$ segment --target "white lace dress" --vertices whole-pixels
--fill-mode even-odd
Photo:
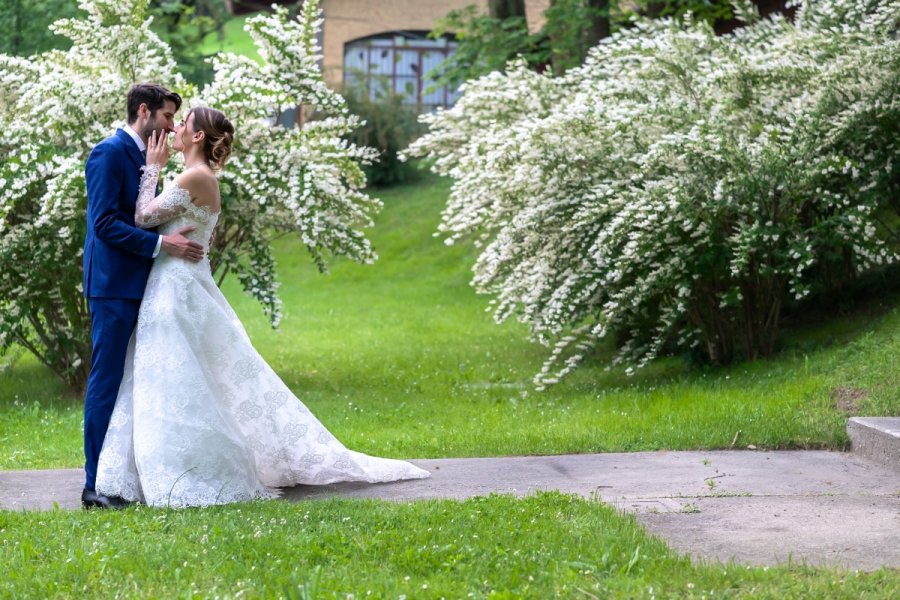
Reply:
[[[430,473],[404,461],[370,456],[347,449],[308,410],[254,349],[240,321],[213,280],[207,258],[195,264],[160,253],[150,273],[136,328],[129,346],[124,376],[98,465],[97,492],[157,506],[199,506],[278,496],[277,488],[303,484],[325,484],[344,481],[381,482],[428,477]],[[189,194],[172,180],[156,198],[158,170],[149,168],[142,178],[135,222],[142,227],[160,226],[161,235],[191,225],[197,228],[187,236],[207,246],[219,215],[192,203]]]

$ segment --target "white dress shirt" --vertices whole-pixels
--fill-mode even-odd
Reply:
[[[140,137],[130,126],[126,124],[123,129],[133,140],[143,155],[146,150],[146,145]],[[157,242],[156,247],[152,255],[152,258],[156,258],[160,252],[162,243],[162,236],[160,235]]]

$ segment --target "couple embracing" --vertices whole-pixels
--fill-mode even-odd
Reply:
[[[209,245],[222,207],[216,178],[231,154],[235,128],[220,111],[206,107],[192,108],[176,126],[174,117],[182,105],[180,96],[156,84],[137,84],[127,94],[127,125],[95,146],[85,166],[88,203],[84,264],[84,292],[91,312],[93,353],[85,400],[84,434],[86,480],[81,502],[85,508],[120,508],[136,501],[155,506],[202,506],[278,496],[278,488],[302,484],[325,484],[342,481],[380,482],[429,477],[428,472],[404,461],[369,456],[347,449],[315,418],[254,349],[240,321],[214,282],[208,260]],[[174,150],[183,154],[184,169],[158,192],[161,173],[168,161],[170,133]]]

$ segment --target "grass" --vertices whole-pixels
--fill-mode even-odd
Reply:
[[[246,20],[256,14],[247,14],[228,19],[224,24],[221,38],[217,32],[209,33],[199,47],[198,52],[202,55],[210,55],[220,52],[229,52],[249,57],[257,61],[261,60],[252,39],[243,29]]]
[[[495,324],[485,310],[487,299],[474,294],[468,283],[475,250],[463,246],[446,248],[433,234],[449,187],[446,181],[430,178],[379,193],[387,206],[370,234],[382,258],[375,265],[363,266],[337,258],[329,275],[318,274],[299,242],[285,238],[275,241],[285,314],[280,331],[272,331],[254,300],[244,295],[233,280],[225,283],[224,291],[244,322],[257,348],[301,399],[348,447],[365,452],[405,458],[550,454],[644,450],[729,448],[738,430],[737,448],[845,448],[847,414],[838,404],[849,397],[854,415],[900,415],[900,306],[888,296],[840,319],[795,327],[787,332],[788,346],[779,356],[726,369],[692,371],[678,358],[660,360],[634,377],[603,369],[604,350],[567,380],[545,392],[534,392],[531,379],[545,357],[545,349],[526,340],[527,331],[518,323]],[[81,464],[81,399],[70,397],[43,367],[27,355],[10,356],[0,372],[0,469],[76,467]]]
[[[37,513],[0,512],[0,559],[6,573],[0,582],[0,596],[53,598],[83,593],[101,597],[398,598],[736,598],[891,598],[900,593],[900,575],[885,568],[873,573],[849,573],[795,565],[767,568],[695,563],[670,551],[662,541],[645,533],[633,516],[621,516],[605,504],[555,493],[544,493],[523,499],[497,495],[463,501],[425,501],[408,504],[370,501],[332,500],[295,504],[271,501],[202,509],[168,510],[132,508],[116,513],[53,512]]]
[[[256,304],[229,281],[224,289],[264,357],[335,434],[353,449],[396,457],[475,456],[659,449],[727,448],[739,430],[737,446],[843,448],[847,415],[836,405],[841,398],[855,401],[857,414],[897,414],[900,311],[889,298],[838,320],[792,328],[786,350],[778,357],[719,370],[691,371],[678,359],[662,359],[633,378],[603,370],[604,349],[572,377],[546,392],[534,392],[529,380],[543,360],[545,350],[526,341],[526,330],[515,322],[497,326],[485,312],[486,301],[467,286],[475,250],[463,246],[447,248],[431,235],[449,187],[446,181],[427,179],[380,193],[387,206],[370,235],[382,257],[373,267],[334,259],[331,275],[318,275],[298,242],[286,238],[275,242],[286,315],[280,331],[271,331]],[[900,573],[886,569],[866,574],[794,565],[762,568],[690,562],[644,531],[634,519],[598,502],[552,493],[521,499],[497,495],[465,501],[392,502],[333,500],[296,504],[274,501],[179,511],[139,508],[114,513],[0,512],[0,597],[68,597],[76,595],[155,597],[418,598],[802,598],[887,598],[900,596]],[[8,356],[0,370],[0,469],[75,467],[81,464],[81,399],[71,397],[33,358],[21,353]]]

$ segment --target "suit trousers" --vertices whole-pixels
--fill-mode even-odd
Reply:
[[[94,491],[99,457],[116,401],[124,370],[127,348],[137,321],[141,300],[109,298],[88,298],[91,320],[92,348],[91,368],[88,380],[84,406],[85,489]]]

